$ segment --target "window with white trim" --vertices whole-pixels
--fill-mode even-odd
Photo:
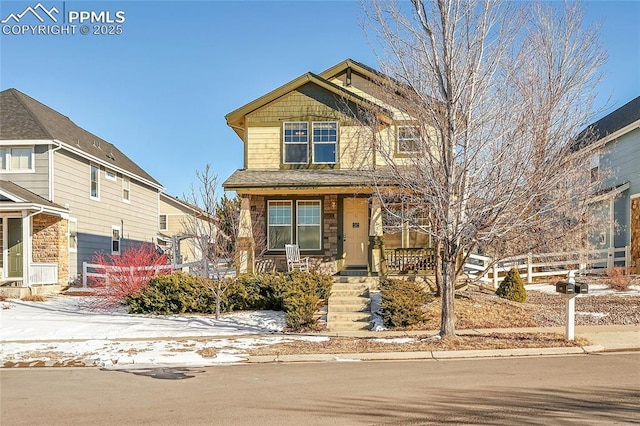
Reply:
[[[0,171],[7,172],[28,172],[34,170],[33,165],[34,147],[7,147],[5,148],[0,148]]]
[[[121,233],[121,229],[120,226],[118,226],[114,225],[113,227],[112,225],[111,247],[111,254],[120,254]]]
[[[308,141],[309,143],[308,127],[309,127],[307,122],[285,122],[283,125],[283,139],[284,145],[283,152],[285,164],[304,164],[308,163]]]
[[[338,122],[312,122],[312,129],[313,153],[313,162],[319,164],[335,164],[337,161]]]
[[[160,214],[159,217],[159,229],[162,231],[167,231],[168,229],[168,215],[166,214]]]
[[[123,175],[122,180],[122,200],[125,202],[130,202],[130,178]]]
[[[68,218],[68,227],[69,249],[70,252],[77,252],[77,242],[78,244],[77,235],[77,219],[73,218]]]
[[[297,201],[297,226],[296,230],[297,242],[301,250],[321,250],[321,201]]]
[[[384,242],[386,248],[431,248],[433,245],[430,235],[431,229],[428,212],[414,205],[399,202],[386,204],[386,208],[383,213],[383,222]]]
[[[419,152],[420,132],[418,126],[398,126],[397,143],[398,143],[397,148],[398,153],[412,153]]]
[[[267,246],[269,250],[284,250],[286,244],[292,244],[292,201],[268,201],[267,211],[268,221],[267,238],[268,242]]]
[[[590,161],[590,179],[591,183],[594,183],[598,181],[600,176],[600,153],[596,153],[591,156]]]
[[[99,199],[99,167],[92,164],[90,167],[90,198],[95,199]]]
[[[117,176],[115,172],[107,169],[105,169],[105,178],[112,181],[117,181]]]

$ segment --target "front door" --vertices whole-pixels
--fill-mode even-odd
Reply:
[[[347,267],[354,267],[359,266],[366,267],[368,263],[368,199],[364,198],[344,198],[343,230],[343,242],[345,265]]]
[[[22,229],[22,218],[9,218],[7,221],[7,232],[8,264],[7,277],[23,277],[23,252]]]

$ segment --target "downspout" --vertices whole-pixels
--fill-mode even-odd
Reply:
[[[43,212],[45,208],[40,207],[38,211],[33,212],[23,217],[22,216],[23,226],[23,239],[25,246],[27,249],[23,259],[23,283],[26,281],[27,286],[30,290],[31,296],[33,293],[32,286],[30,282],[29,275],[30,270],[29,265],[31,263],[32,253],[32,239],[31,235],[33,230],[29,223],[28,228],[29,232],[26,233],[24,227],[25,220],[28,220],[32,217]]]
[[[50,149],[49,153],[49,201],[54,202],[54,159],[53,161],[55,151],[59,150],[63,147],[61,143],[52,140],[53,144],[57,144],[57,148]]]

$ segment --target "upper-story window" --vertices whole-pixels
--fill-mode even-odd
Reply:
[[[168,229],[168,215],[166,214],[160,214],[159,217],[159,229],[162,231],[167,231]]]
[[[317,164],[335,164],[337,160],[338,126],[338,122],[285,122],[283,125],[283,155],[285,164],[307,164],[310,162]],[[311,139],[309,136],[309,131],[310,123],[312,132]],[[311,156],[308,154],[311,150]]]
[[[412,153],[419,152],[419,148],[420,134],[418,126],[398,126],[398,134],[397,138],[398,144],[398,153]]]
[[[122,200],[125,202],[130,202],[130,178],[123,175],[122,180]]]
[[[309,140],[308,133],[308,122],[284,122],[284,163],[289,164],[306,164],[308,161],[308,144]]]
[[[336,158],[338,135],[338,122],[312,122],[313,136],[313,163],[330,164],[337,163]]]
[[[7,172],[28,172],[33,171],[33,161],[34,147],[7,147],[5,148],[0,148],[0,171]]]
[[[92,164],[90,167],[90,197],[94,199],[99,199],[99,167]]]
[[[108,169],[105,169],[105,178],[106,178],[113,181],[117,181],[117,176],[115,172]]]
[[[591,183],[595,183],[599,180],[600,176],[600,153],[596,153],[591,156],[590,161],[590,177]]]

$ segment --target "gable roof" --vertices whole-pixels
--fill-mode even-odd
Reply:
[[[14,88],[11,88],[0,92],[0,140],[51,140],[62,143],[64,148],[68,150],[102,163],[107,166],[124,171],[156,187],[161,188],[161,184],[112,144],[80,127],[67,117]]]
[[[591,136],[592,143],[590,145],[598,146],[607,142],[612,138],[608,136],[616,137],[640,126],[640,95],[634,99],[590,125],[578,135],[576,139],[578,142],[578,147],[582,148],[586,146],[583,140],[586,136]],[[622,131],[618,136],[613,134]]]
[[[330,81],[326,77],[308,72],[295,79],[229,113],[225,117],[228,125],[233,128],[238,135],[243,139],[244,124],[243,120],[246,115],[291,92],[310,82],[319,86],[333,93],[338,96],[346,99],[366,108],[375,108],[383,113],[381,117],[384,121],[392,121],[384,118],[392,115],[388,109],[365,98]],[[342,66],[347,63],[354,64],[348,60],[338,65]],[[332,76],[328,70],[322,74]]]

